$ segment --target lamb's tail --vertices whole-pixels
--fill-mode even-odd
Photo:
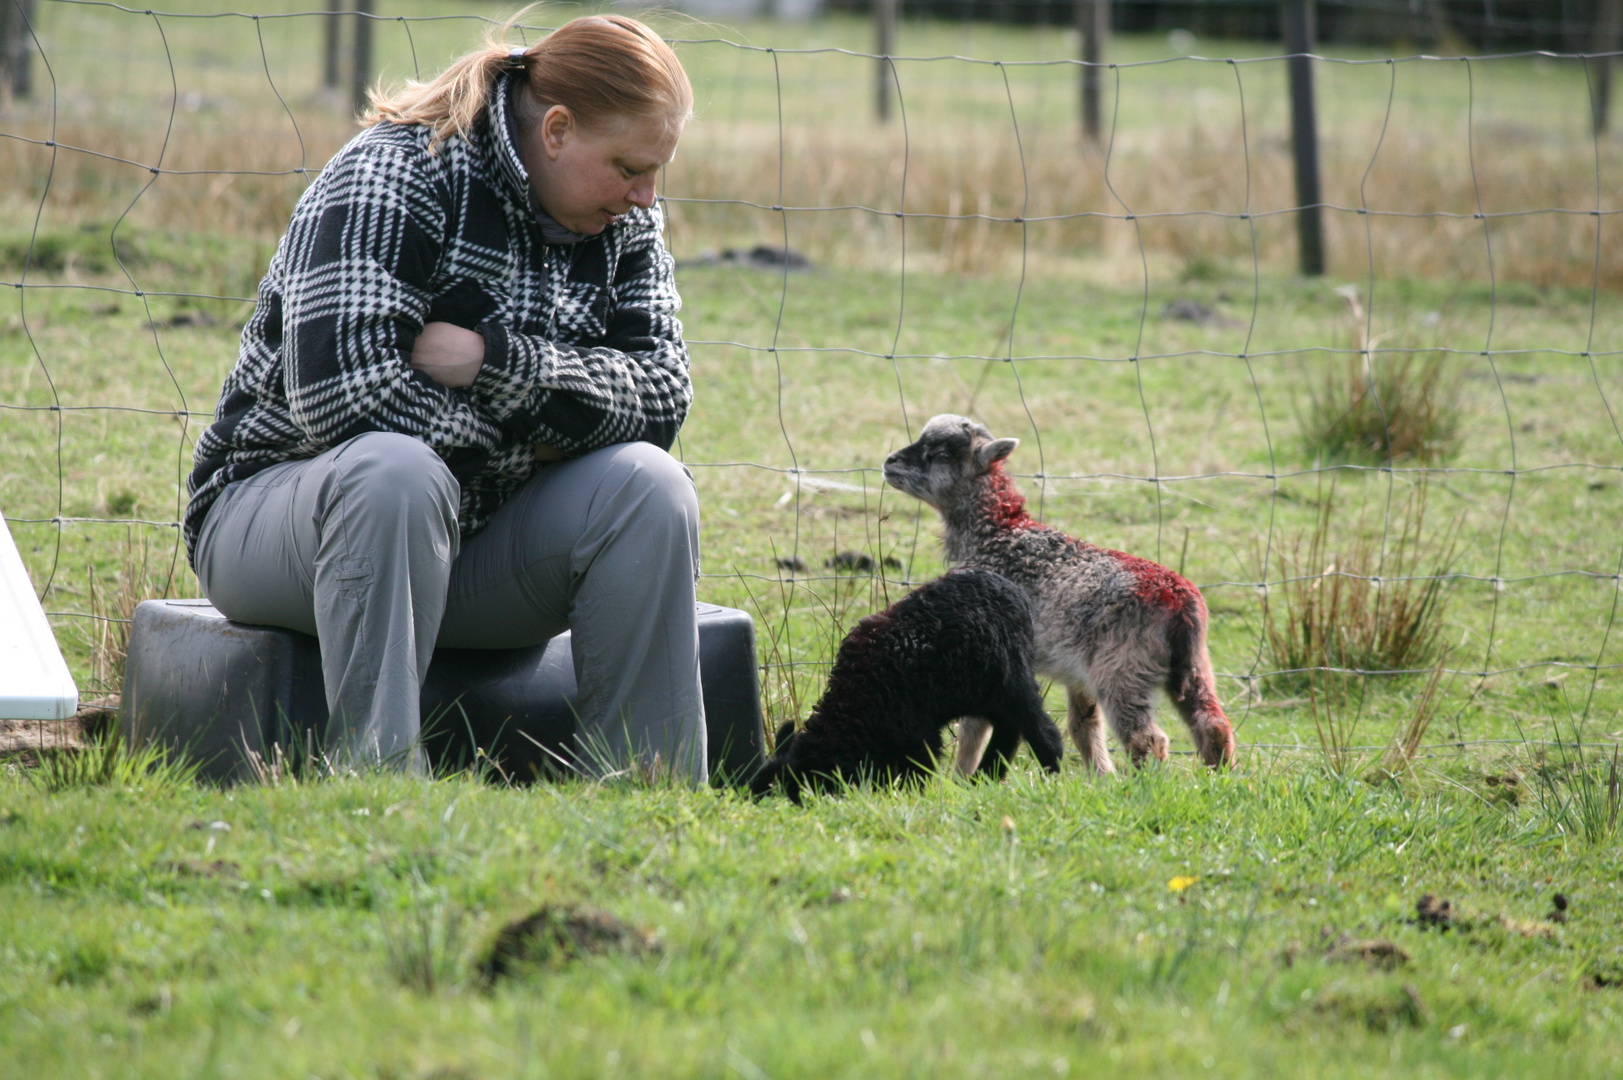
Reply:
[[[1204,602],[1197,593],[1193,604],[1187,604],[1173,617],[1170,638],[1170,660],[1167,688],[1190,731],[1205,765],[1213,768],[1231,765],[1234,759],[1234,738],[1232,729],[1216,693],[1215,679],[1207,646],[1207,614]]]

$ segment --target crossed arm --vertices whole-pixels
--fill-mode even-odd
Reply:
[[[471,386],[483,365],[486,344],[482,334],[448,322],[434,321],[425,324],[412,347],[411,368],[422,372],[439,384],[451,388],[465,388]],[[535,443],[535,458],[539,461],[558,461],[564,458],[562,451],[543,443]]]
[[[669,257],[660,245],[658,215],[636,221],[617,252],[607,324],[601,341],[590,345],[555,341],[493,321],[471,328],[425,318],[447,227],[445,195],[419,155],[378,138],[336,158],[299,206],[267,280],[275,279],[274,301],[263,305],[265,348],[280,349],[289,418],[309,446],[329,446],[367,430],[399,431],[419,437],[442,452],[514,444],[532,444],[543,461],[633,439],[670,447],[692,397]]]

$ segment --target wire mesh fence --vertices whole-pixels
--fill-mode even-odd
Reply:
[[[1313,55],[1327,276],[1298,277],[1298,218],[1284,52],[1277,43],[1114,38],[1096,67],[1104,112],[1098,141],[1085,139],[1079,114],[1080,48],[1074,30],[904,20],[892,55],[875,54],[864,18],[723,26],[666,16],[659,23],[690,69],[699,109],[661,184],[699,398],[677,449],[697,477],[705,510],[706,596],[758,614],[769,708],[780,716],[804,710],[846,624],[942,568],[930,513],[884,487],[876,466],[936,412],[963,412],[1025,442],[1010,462],[1039,516],[1078,537],[1166,562],[1202,587],[1213,615],[1213,653],[1244,739],[1257,748],[1312,743],[1329,724],[1345,736],[1412,716],[1441,677],[1430,749],[1495,745],[1543,725],[1611,723],[1620,702],[1613,625],[1623,573],[1623,438],[1615,414],[1623,382],[1623,229],[1616,220],[1620,143],[1593,124],[1603,55],[1539,52],[1452,56],[1386,55],[1356,46]],[[117,626],[140,595],[194,592],[179,537],[185,475],[266,263],[298,195],[353,130],[353,84],[333,43],[363,24],[361,59],[388,80],[430,74],[496,24],[496,13],[406,0],[338,13],[273,3],[252,10],[140,9],[94,0],[13,3],[34,49],[28,94],[8,90],[0,117],[0,319],[0,502],[75,668],[90,691],[116,691]],[[891,102],[888,120],[875,115],[876,84]],[[543,11],[513,37],[545,33]]]

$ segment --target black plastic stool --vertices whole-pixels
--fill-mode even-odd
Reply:
[[[198,760],[202,777],[222,781],[248,778],[254,757],[269,762],[276,746],[296,761],[321,740],[328,718],[317,639],[288,629],[240,624],[227,619],[204,600],[161,600],[139,603],[132,619],[120,716],[121,731],[132,746],[159,742]],[[440,770],[475,764],[479,751],[507,778],[525,782],[550,773],[576,753],[573,702],[576,691],[569,632],[543,645],[509,650],[436,650],[422,690],[423,744],[431,766]],[[718,782],[743,783],[761,762],[763,735],[752,622],[746,612],[702,603],[698,605],[702,691],[707,720],[709,769]]]

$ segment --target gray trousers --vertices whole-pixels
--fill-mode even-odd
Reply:
[[[280,464],[227,488],[211,508],[196,545],[196,570],[205,594],[222,613],[239,622],[289,627],[318,637],[330,718],[324,749],[335,762],[348,765],[394,763],[421,771],[419,691],[435,646],[495,649],[537,645],[570,628],[577,681],[578,745],[584,768],[597,773],[658,758],[695,782],[706,780],[706,736],[699,678],[695,588],[698,565],[698,505],[691,477],[680,463],[649,443],[622,443],[567,462],[543,465],[493,516],[484,530],[462,542],[457,523],[459,484],[437,454],[414,437],[369,432],[312,459]]]

